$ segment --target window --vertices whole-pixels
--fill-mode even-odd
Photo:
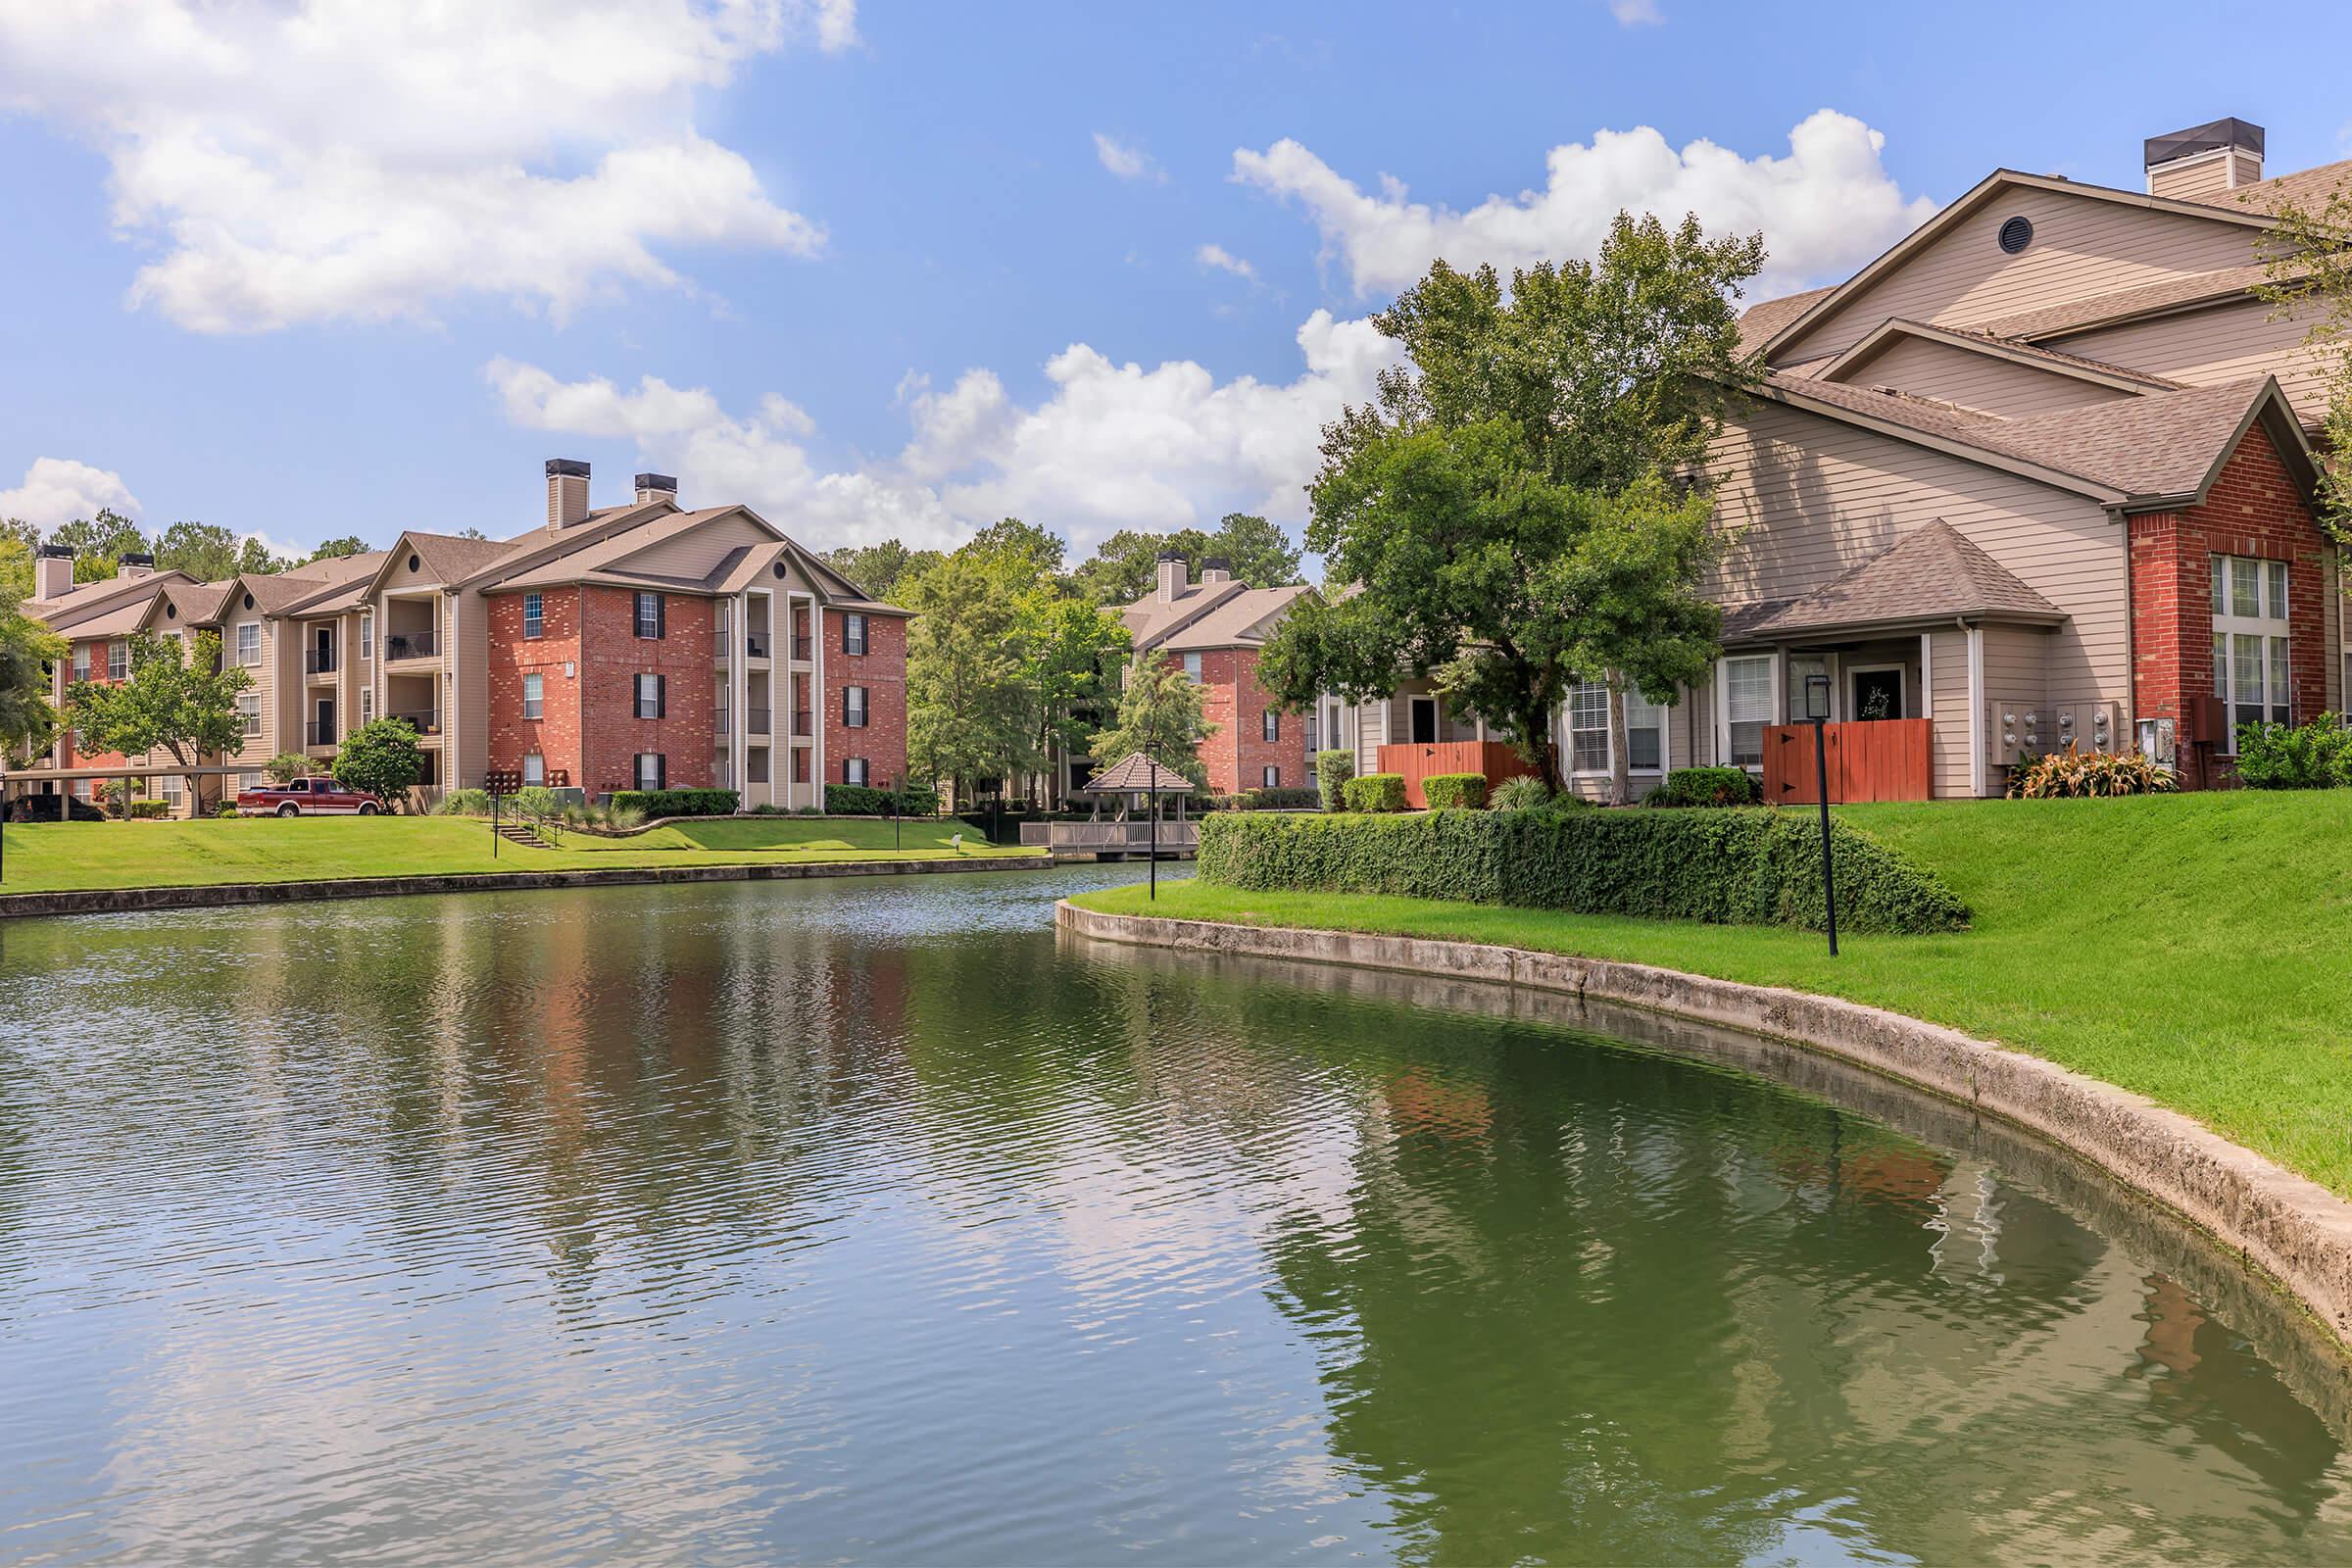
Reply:
[[[74,650],[73,668],[73,678],[77,681],[88,681],[91,673],[91,648],[86,642],[75,646]]]
[[[1198,653],[1187,653],[1182,656],[1184,671],[1187,677],[1196,683],[1200,683],[1203,680],[1202,665],[1202,656]]]
[[[634,597],[634,634],[641,639],[662,639],[665,635],[665,600],[662,594],[649,592],[637,592]]]
[[[844,783],[848,785],[861,786],[868,782],[868,763],[865,758],[851,757],[844,759]]]
[[[641,673],[635,676],[634,711],[637,718],[660,718],[665,716],[665,677],[659,674]]]
[[[262,661],[262,627],[258,621],[239,622],[235,628],[236,661],[240,666],[258,666]]]
[[[1281,771],[1278,765],[1265,765],[1262,770],[1261,783],[1263,788],[1274,789],[1281,787]]]
[[[1763,731],[1773,718],[1772,660],[1768,655],[1726,659],[1720,664],[1723,693],[1722,704],[1729,743],[1728,761],[1731,765],[1761,768],[1763,760]]]
[[[236,709],[239,715],[241,734],[248,737],[260,736],[262,729],[261,693],[250,691],[237,694]]]
[[[843,720],[845,727],[865,727],[867,723],[867,688],[860,686],[849,686],[844,688],[844,715]]]
[[[1263,710],[1261,717],[1261,739],[1266,742],[1275,742],[1280,740],[1280,715],[1277,710],[1270,708]]]
[[[359,710],[360,721],[364,726],[374,718],[374,701],[372,688],[365,685],[360,688],[360,705]]]
[[[108,643],[107,658],[108,680],[120,683],[128,677],[128,648],[125,642],[116,641]]]
[[[1606,773],[1609,768],[1607,738],[1607,688],[1600,683],[1580,681],[1571,691],[1569,708],[1570,770],[1581,773]]]
[[[2211,558],[2214,694],[2226,704],[2228,720],[2224,751],[2234,754],[2238,727],[2255,721],[2291,722],[2291,677],[2288,635],[2288,565],[2283,562],[2216,556]]]
[[[542,594],[533,592],[523,595],[522,613],[522,634],[525,639],[539,640],[543,635],[544,625],[544,604]]]
[[[370,660],[373,640],[373,623],[371,612],[363,612],[360,620],[360,637],[359,658],[364,662]]]
[[[266,774],[259,771],[244,771],[239,776],[239,791],[254,791],[264,787],[266,780]]]
[[[1629,768],[1634,771],[1659,771],[1662,766],[1665,709],[1645,700],[1637,689],[1626,693],[1627,737],[1629,756]]]
[[[542,674],[534,672],[523,676],[522,716],[526,719],[535,720],[543,717],[543,698],[544,678]]]
[[[1413,697],[1408,700],[1410,740],[1414,744],[1435,744],[1438,740],[1438,705],[1436,699],[1428,697]]]
[[[156,781],[159,786],[159,796],[176,809],[182,792],[182,779],[176,774],[160,775]]]
[[[867,621],[864,613],[851,612],[844,615],[844,645],[846,655],[863,656],[867,651]]]
[[[635,760],[636,787],[640,790],[653,791],[666,788],[666,754],[637,754]]]
[[[537,786],[544,785],[546,776],[545,760],[542,754],[534,752],[525,755],[522,767],[522,782],[526,785]]]

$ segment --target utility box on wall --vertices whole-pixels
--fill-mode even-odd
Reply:
[[[1989,706],[1990,760],[2013,767],[2038,756],[2064,751],[2070,744],[2080,751],[2112,752],[2131,744],[2123,732],[2121,703],[2106,701],[2033,702],[1996,700]]]

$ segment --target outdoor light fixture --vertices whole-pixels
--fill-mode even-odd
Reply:
[[[1836,956],[1838,952],[1837,928],[1828,779],[1826,761],[1826,728],[1831,707],[1831,681],[1827,674],[1808,674],[1804,680],[1804,718],[1814,727],[1816,742],[1816,779],[1822,851],[1826,915],[1830,955]]]

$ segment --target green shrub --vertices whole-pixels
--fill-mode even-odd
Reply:
[[[1424,796],[1430,809],[1483,808],[1487,803],[1488,782],[1482,773],[1430,774],[1423,779]]]
[[[1376,773],[1348,779],[1342,788],[1347,811],[1370,813],[1403,811],[1406,804],[1405,786],[1402,774]]]
[[[1295,890],[1401,896],[1625,915],[1820,928],[1825,922],[1818,825],[1810,815],[1764,810],[1696,809],[1669,812],[1580,810],[1452,811],[1384,817],[1223,814],[1201,822],[1199,860],[1200,880],[1250,890]],[[1968,909],[1939,879],[1841,820],[1833,824],[1840,927],[1856,931],[1928,932],[1965,926]]]
[[[520,788],[514,795],[514,806],[525,814],[562,817],[565,811],[566,801],[553,790],[544,786],[531,785]]]
[[[730,789],[694,788],[676,788],[657,791],[614,791],[607,800],[607,807],[616,810],[635,810],[645,817],[695,816],[733,814],[741,802],[738,792]]]
[[[893,790],[873,786],[827,784],[824,794],[824,814],[849,815],[893,815]],[[937,789],[921,784],[907,783],[896,792],[896,814],[902,816],[936,815],[938,810]]]
[[[1304,787],[1261,787],[1250,792],[1255,799],[1255,808],[1267,810],[1296,810],[1317,808],[1321,803],[1321,793],[1318,788]]]
[[[1552,804],[1552,793],[1541,778],[1534,775],[1519,775],[1504,780],[1494,790],[1490,804],[1494,809],[1515,811],[1539,809]]]
[[[240,814],[236,807],[232,804],[223,802],[218,808],[215,814],[218,818],[230,819],[237,818]]]
[[[134,819],[146,819],[163,818],[168,814],[169,807],[167,801],[159,800],[133,799],[129,804],[127,815]]]
[[[434,814],[447,815],[487,815],[490,809],[490,799],[485,789],[461,789],[446,791],[433,808]]]
[[[1669,771],[1660,785],[1650,791],[1642,804],[1653,807],[1676,808],[1733,807],[1759,803],[1759,789],[1755,780],[1743,769],[1736,767],[1690,767]]]
[[[822,814],[820,808],[813,805],[804,805],[794,808],[791,814],[807,817],[815,817]]]
[[[2083,752],[2071,740],[2062,751],[2037,757],[2011,771],[2005,792],[2011,799],[2110,798],[2170,792],[2178,788],[2177,774],[2136,752]]]
[[[1319,804],[1323,811],[1336,812],[1345,808],[1345,786],[1355,777],[1355,759],[1353,753],[1343,750],[1318,751],[1313,758]]]
[[[264,776],[272,783],[281,786],[298,777],[306,776],[312,769],[311,760],[301,754],[283,753],[270,759],[263,766]]]
[[[2330,788],[2352,784],[2352,733],[2339,715],[2328,711],[2300,727],[2261,722],[2241,725],[2237,732],[2236,776],[2239,782],[2253,788],[2276,789]]]

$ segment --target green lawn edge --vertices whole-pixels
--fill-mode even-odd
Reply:
[[[1971,1033],[2139,1093],[2352,1198],[2352,790],[2300,793],[2236,792],[2113,801],[1982,802],[1843,808],[1840,816],[1944,877],[1974,911],[1970,930],[1931,936],[1852,936],[1834,959],[1819,933],[1587,915],[1411,899],[1237,891],[1183,879],[1162,880],[1155,906],[1140,886],[1080,895],[1078,904],[1108,912],[1442,938],[1637,962],[1868,1003]]]

